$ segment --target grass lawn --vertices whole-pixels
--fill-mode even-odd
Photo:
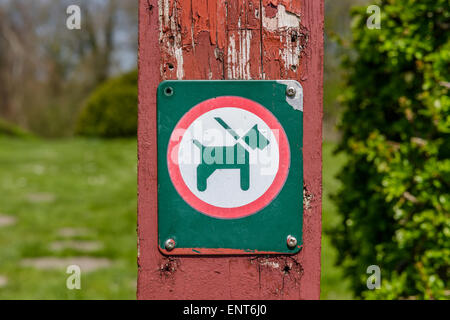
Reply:
[[[0,299],[135,299],[136,268],[136,142],[132,140],[122,140],[110,141],[79,139],[49,141],[43,140],[0,138]],[[337,251],[332,247],[328,236],[324,233],[322,253],[322,299],[345,299],[353,297],[340,270],[332,265]],[[324,143],[324,180],[323,225],[325,230],[339,222],[335,208],[328,198],[329,193],[337,189],[338,183],[333,177],[345,159],[331,155],[334,144]],[[71,264],[79,264],[82,269],[81,284],[82,290],[68,290],[66,286],[66,267]],[[48,265],[59,264],[60,268],[48,269]]]
[[[4,138],[0,139],[0,299],[135,299],[136,265],[136,142],[132,140],[108,141],[78,139],[50,141]],[[81,284],[82,290],[67,290],[66,285],[66,266],[53,270],[45,268],[55,258],[64,265],[79,263],[82,268]]]

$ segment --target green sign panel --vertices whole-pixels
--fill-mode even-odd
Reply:
[[[157,95],[158,147],[158,234],[159,248],[164,254],[173,255],[250,254],[286,254],[299,252],[302,244],[303,198],[303,163],[302,152],[303,130],[303,90],[298,82],[291,80],[277,81],[165,81],[160,84]]]

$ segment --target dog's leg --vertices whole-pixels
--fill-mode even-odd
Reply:
[[[250,169],[249,162],[246,163],[240,167],[240,182],[241,188],[244,192],[245,191],[249,190],[250,186]]]
[[[198,191],[202,192],[206,191],[207,187],[207,180],[208,176],[206,175],[205,174],[206,171],[209,171],[207,165],[202,165],[202,164],[197,167],[197,187]]]
[[[202,192],[206,191],[207,187],[207,181],[210,176],[215,172],[216,168],[213,166],[205,164],[202,164],[197,167],[197,189],[201,192]]]

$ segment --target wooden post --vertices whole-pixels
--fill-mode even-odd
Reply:
[[[139,274],[137,295],[139,299],[317,299],[320,295],[321,205],[323,55],[323,0],[140,0],[139,19],[139,115],[138,146],[139,150],[138,259]],[[166,257],[159,252],[157,244],[156,89],[160,81],[168,79],[272,79],[294,79],[300,81],[304,89],[304,204],[303,249],[297,256],[256,256]]]

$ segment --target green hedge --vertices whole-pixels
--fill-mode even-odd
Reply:
[[[361,297],[394,299],[401,298],[448,299],[450,264],[450,92],[450,12],[447,0],[385,0],[377,2],[382,12],[381,30],[366,28],[366,7],[354,9],[353,40],[352,45],[356,55],[345,59],[343,67],[350,71],[343,100],[345,107],[340,126],[343,136],[339,151],[347,153],[349,161],[339,175],[343,187],[334,196],[344,223],[331,234],[340,254],[339,263],[344,266],[346,273],[352,280],[356,294]],[[366,270],[369,265],[378,265],[381,269],[381,289],[371,291],[366,288]]]
[[[137,132],[137,106],[138,102],[137,95],[137,70],[115,78],[114,78],[99,86],[89,97],[80,114],[76,124],[76,134],[87,136],[92,136],[108,138],[135,136]]]
[[[32,137],[32,135],[18,126],[12,124],[0,118],[0,137],[3,136],[15,137],[28,138]]]

